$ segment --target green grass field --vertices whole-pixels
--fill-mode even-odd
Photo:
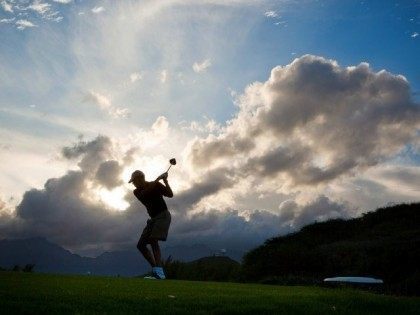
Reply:
[[[116,313],[125,314],[129,313],[146,314],[311,314],[419,314],[420,306],[420,298],[392,297],[350,289],[333,289],[314,287],[298,287],[228,283],[202,282],[168,280],[162,281],[133,278],[122,278],[83,276],[71,276],[9,272],[0,272],[0,314],[14,314],[25,313],[29,314],[70,313],[74,314],[95,313],[107,314]]]

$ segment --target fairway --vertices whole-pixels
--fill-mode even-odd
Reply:
[[[131,278],[124,278],[38,274],[5,272],[0,272],[0,314],[39,313],[70,313],[74,314],[93,313],[109,314],[114,313],[125,314],[129,313],[146,314],[258,314],[266,313],[283,314],[416,314],[420,306],[420,298],[395,297],[380,295],[349,289],[333,289],[313,287],[299,287],[228,283],[202,282],[172,280],[160,281]]]

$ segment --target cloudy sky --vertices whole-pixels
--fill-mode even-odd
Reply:
[[[133,195],[128,180],[133,169],[142,169],[150,181],[165,170],[171,157],[177,158],[179,164],[171,170],[170,179],[175,195],[169,202],[173,216],[168,245],[203,243],[218,248],[246,250],[273,236],[293,231],[308,223],[339,217],[348,218],[390,203],[420,201],[420,1],[211,0],[113,1],[51,0],[0,0],[0,238],[43,236],[77,253],[94,255],[102,251],[134,247],[147,217],[144,209]]]

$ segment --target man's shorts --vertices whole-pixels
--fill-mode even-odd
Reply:
[[[149,239],[151,238],[160,240],[161,241],[166,241],[171,220],[171,216],[170,212],[166,210],[160,213],[156,216],[152,218],[147,220],[147,224],[142,233],[139,242],[150,243]]]

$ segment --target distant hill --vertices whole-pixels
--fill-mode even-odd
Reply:
[[[162,246],[162,250],[165,257],[171,256],[173,260],[177,260],[185,262],[189,262],[198,259],[202,257],[206,257],[211,256],[216,253],[220,253],[220,249],[218,250],[210,247],[203,244],[195,244],[191,245],[187,245],[167,246],[166,247]],[[245,253],[245,252],[237,250],[228,249],[226,253],[228,256],[235,260],[240,261]]]
[[[27,264],[35,264],[35,272],[57,273],[78,274],[110,275],[133,276],[146,273],[150,271],[149,265],[137,250],[115,251],[104,253],[95,258],[81,256],[73,253],[43,238],[34,238],[11,240],[0,240],[0,267],[7,269],[11,269],[15,265],[23,266]],[[172,256],[176,260],[188,262],[212,254],[216,251],[205,245],[196,244],[190,245],[167,247],[163,248],[164,257]],[[242,255],[238,252],[236,255],[240,258]]]
[[[165,264],[166,273],[168,278],[173,279],[209,281],[234,281],[238,278],[240,270],[240,263],[226,256],[211,256],[209,257],[205,257],[189,262],[170,261]]]
[[[120,274],[126,276],[143,273],[149,269],[146,263],[139,253],[127,251],[104,253],[96,258],[82,257],[42,238],[27,238],[29,239],[11,240],[0,240],[0,266],[4,268],[10,268],[16,265],[35,264],[35,271],[39,272],[56,273],[81,274],[114,275]]]
[[[386,285],[392,287],[392,291],[405,291],[412,293],[420,294],[420,203],[391,206],[367,213],[358,218],[347,220],[338,219],[306,226],[298,232],[280,237],[276,237],[268,240],[261,246],[249,252],[244,256],[242,274],[245,280],[249,281],[282,282],[286,283],[292,279],[296,282],[304,282],[318,281],[326,277],[342,275],[372,276],[384,279]]]

